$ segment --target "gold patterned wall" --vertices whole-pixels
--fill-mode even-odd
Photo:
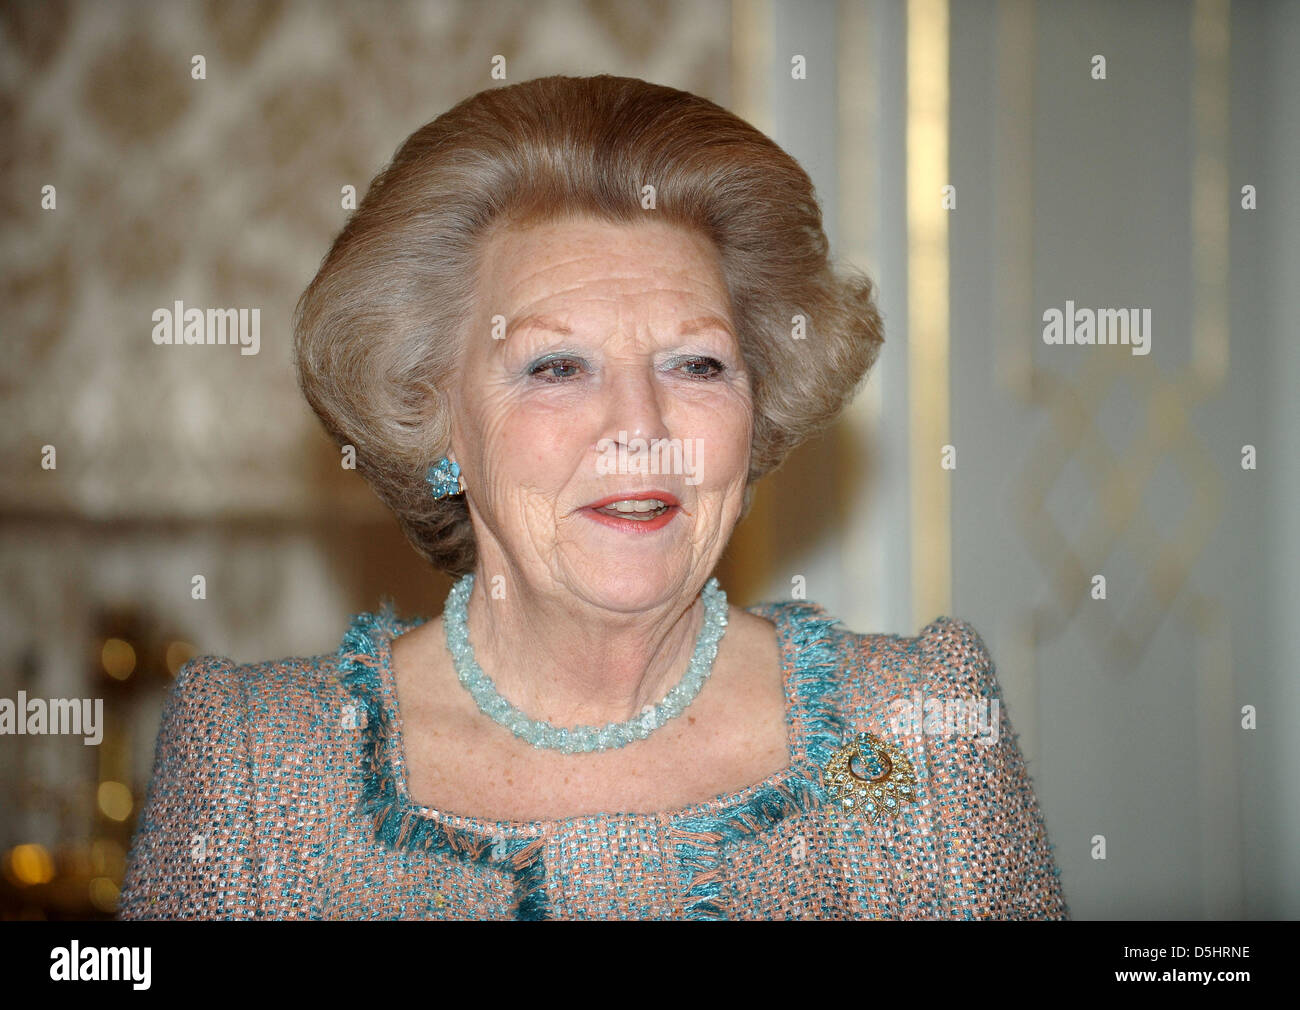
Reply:
[[[493,85],[491,58],[502,55],[511,81],[556,72],[646,74],[724,101],[728,90],[729,9],[718,3],[236,3],[218,0],[200,3],[8,3],[0,7],[5,74],[3,102],[5,231],[0,250],[4,292],[0,315],[7,352],[0,363],[6,422],[0,429],[0,508],[10,511],[57,510],[100,517],[130,515],[293,514],[320,511],[324,481],[334,508],[370,509],[370,498],[322,454],[317,425],[294,388],[289,362],[289,319],[293,305],[346,216],[341,188],[363,188],[409,132],[469,94]],[[226,347],[157,347],[151,341],[151,312],[179,301],[187,305],[260,308],[261,348],[254,356]],[[40,448],[51,443],[58,451],[58,471],[40,469]],[[54,186],[55,207],[42,207],[45,186]],[[203,57],[203,79],[195,78],[194,58]]]

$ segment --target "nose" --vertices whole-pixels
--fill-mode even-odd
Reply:
[[[608,368],[602,392],[605,399],[601,435],[618,445],[636,437],[648,441],[668,438],[663,387],[657,380],[654,365],[645,359],[633,362],[625,361]]]

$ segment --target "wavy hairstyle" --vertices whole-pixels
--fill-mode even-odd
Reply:
[[[479,92],[413,133],[377,177],[325,257],[294,313],[294,356],[301,390],[333,439],[356,447],[358,469],[424,559],[454,577],[473,570],[476,540],[463,494],[434,501],[424,480],[426,469],[449,448],[448,384],[453,381],[474,302],[478,250],[496,229],[584,215],[634,225],[648,213],[707,236],[717,249],[753,391],[754,431],[742,517],[751,505],[754,482],[780,465],[793,447],[828,426],[853,396],[878,356],[884,333],[869,277],[833,267],[812,182],[797,162],[764,134],[718,105],[694,94],[632,78],[603,75],[587,77],[552,76]],[[642,209],[644,186],[655,187],[655,210]],[[794,339],[796,316],[803,316],[805,339]]]

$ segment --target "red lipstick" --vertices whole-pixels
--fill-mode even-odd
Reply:
[[[624,532],[643,534],[661,529],[669,523],[681,509],[680,503],[676,496],[663,490],[649,490],[611,494],[584,507],[580,511],[592,519],[608,527]],[[651,499],[663,502],[666,507],[657,515],[648,519],[632,519],[598,510],[618,501],[642,501]]]

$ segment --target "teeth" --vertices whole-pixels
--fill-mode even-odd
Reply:
[[[629,513],[645,513],[659,510],[667,507],[665,503],[659,500],[651,499],[643,500],[621,500],[602,506],[600,510],[605,510]]]

